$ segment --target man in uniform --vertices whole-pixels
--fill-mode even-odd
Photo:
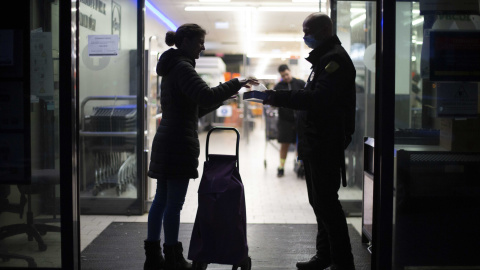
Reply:
[[[299,142],[299,156],[304,161],[309,202],[313,209],[316,216],[318,227],[316,242],[317,253],[308,261],[296,263],[298,269],[355,270],[346,220],[338,195],[341,180],[346,186],[344,149],[350,144],[355,127],[355,81],[356,71],[349,56],[342,46],[337,36],[332,34],[332,21],[327,15],[320,13],[313,13],[306,18],[303,23],[304,40],[307,46],[313,49],[307,59],[312,65],[312,70],[304,90],[294,90],[288,91],[276,90],[267,90],[268,95],[264,103],[274,106],[306,111],[304,131]]]

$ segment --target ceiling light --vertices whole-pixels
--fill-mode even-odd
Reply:
[[[199,2],[230,2],[230,0],[199,0]]]
[[[420,18],[412,21],[412,26],[415,26],[421,23],[423,23],[424,19],[423,17]]]
[[[350,26],[353,27],[359,23],[365,20],[366,19],[366,15],[364,14],[354,19],[350,22]]]
[[[318,11],[318,6],[312,7],[291,7],[287,6],[283,7],[263,6],[258,8],[258,11],[269,12],[308,12],[312,13],[313,12]]]
[[[317,0],[292,0],[293,3],[319,3],[319,1]]]
[[[175,31],[177,30],[177,26],[169,19],[162,13],[157,9],[148,1],[146,1],[145,4],[146,7],[150,10],[165,24],[172,30]]]
[[[364,8],[350,8],[350,12],[353,13],[365,13],[366,11],[366,9]]]
[[[247,10],[251,9],[250,7],[238,6],[186,6],[184,10],[187,11],[234,11]]]
[[[316,6],[295,7],[281,6],[264,6],[256,8],[249,6],[187,6],[184,11],[237,11],[256,10],[264,12],[315,12],[319,8]]]
[[[228,29],[229,27],[229,22],[215,22],[215,28],[218,29]]]
[[[289,59],[290,57],[290,55],[288,54],[281,54],[263,53],[250,53],[246,55],[248,56],[246,57],[251,58],[263,58],[261,59],[268,58],[281,58],[279,59],[285,58]]]
[[[258,35],[255,39],[255,41],[266,42],[303,42],[303,38],[300,36],[303,34],[299,34],[297,35]]]

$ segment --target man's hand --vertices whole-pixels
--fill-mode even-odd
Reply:
[[[272,90],[266,90],[264,91],[267,95],[267,97],[263,102],[264,105],[274,105],[272,104],[273,98],[273,93],[276,91]]]

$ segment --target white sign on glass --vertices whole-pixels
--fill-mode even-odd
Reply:
[[[119,35],[88,35],[88,53],[90,57],[101,56],[117,56],[119,48]]]

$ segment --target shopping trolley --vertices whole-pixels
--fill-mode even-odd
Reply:
[[[214,127],[207,133],[206,148],[206,158],[203,173],[198,191],[198,207],[190,243],[188,257],[195,264],[207,264],[211,263],[233,265],[233,269],[251,270],[251,259],[248,254],[245,198],[243,184],[239,172],[239,132],[234,127]],[[208,150],[210,134],[216,130],[228,130],[235,131],[237,135],[236,148],[236,155],[228,155],[208,154]]]

